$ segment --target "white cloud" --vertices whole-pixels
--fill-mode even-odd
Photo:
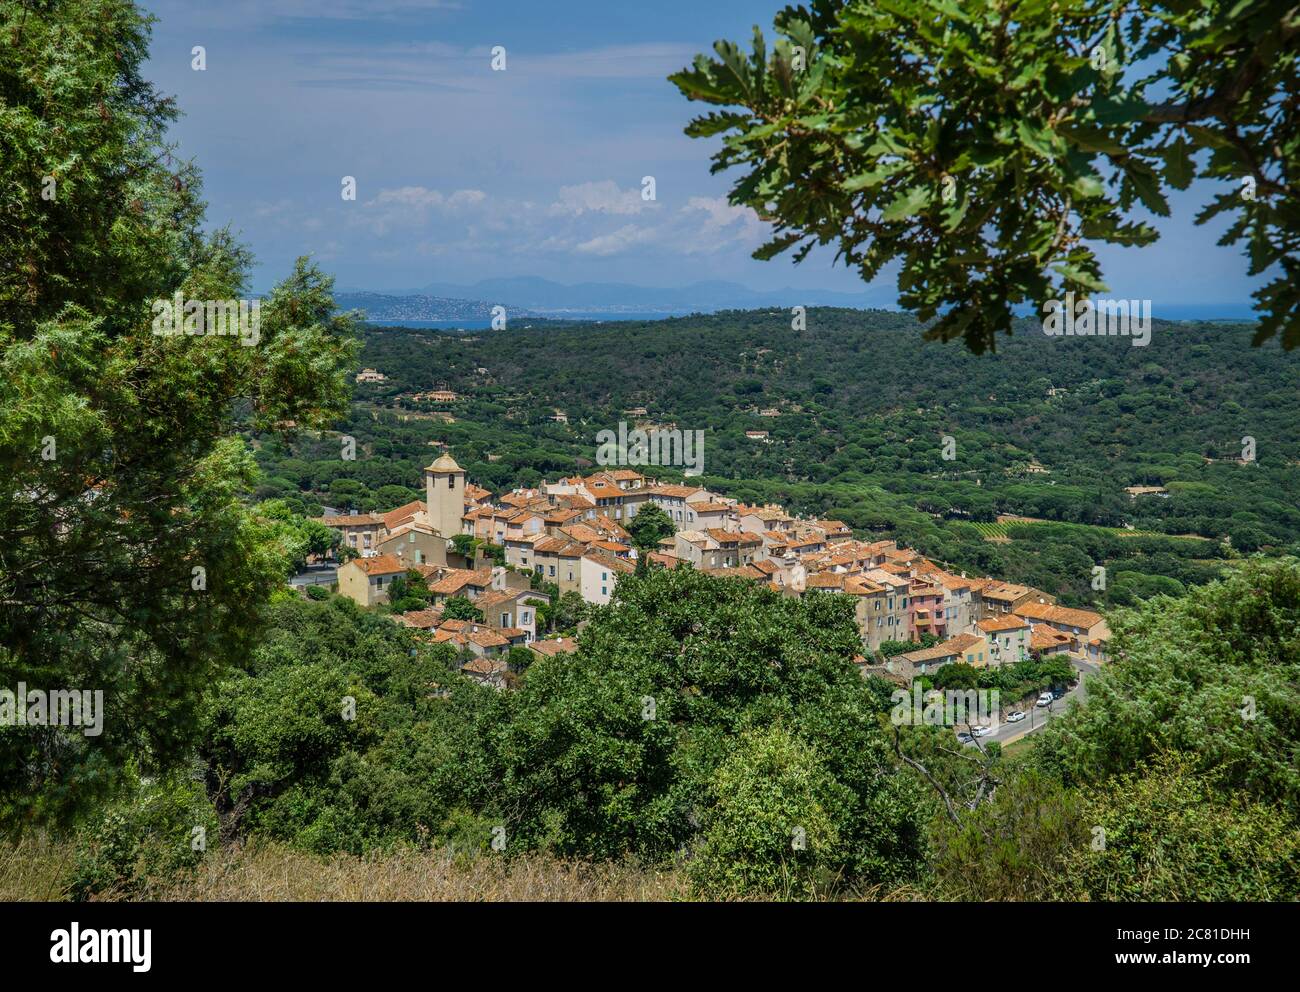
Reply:
[[[374,197],[361,203],[361,212],[353,218],[354,222],[366,227],[377,236],[382,236],[395,228],[419,228],[428,224],[431,213],[458,214],[476,207],[488,200],[485,192],[473,189],[460,189],[448,195],[437,190],[412,185],[381,190]]]
[[[599,256],[609,256],[621,253],[637,245],[644,244],[655,240],[655,229],[628,224],[610,233],[598,236],[577,244],[573,249],[574,253]]]
[[[578,216],[589,212],[622,215],[636,214],[653,206],[655,201],[643,201],[639,187],[628,190],[621,190],[613,179],[597,182],[588,182],[573,186],[565,186],[560,189],[557,200],[550,208],[550,212],[557,215]]]

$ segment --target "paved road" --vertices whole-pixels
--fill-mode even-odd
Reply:
[[[336,566],[332,565],[318,564],[320,565],[308,565],[303,572],[293,576],[289,581],[291,586],[296,587],[315,585],[328,585],[334,583],[337,579]]]
[[[1086,699],[1086,689],[1084,683],[1089,675],[1096,674],[1099,670],[1098,666],[1081,661],[1072,659],[1073,664],[1079,676],[1079,681],[1062,698],[1055,700],[1048,706],[1042,707],[1032,706],[1027,710],[1025,720],[1016,722],[1002,722],[992,734],[979,739],[981,743],[996,741],[1004,746],[1042,728],[1052,719],[1067,711],[1070,700],[1077,699],[1082,704]],[[964,731],[968,728],[962,727],[957,730]]]

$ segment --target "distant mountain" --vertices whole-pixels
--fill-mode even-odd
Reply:
[[[356,291],[335,294],[341,307],[366,309],[371,319],[489,319],[492,305],[505,305],[511,316],[551,316],[612,314],[673,315],[736,309],[787,308],[798,305],[860,308],[892,306],[892,292],[850,293],[822,290],[785,289],[757,291],[735,282],[704,281],[681,287],[651,287],[622,283],[583,283],[568,285],[534,277],[485,278],[473,284],[433,283],[418,289],[380,293]]]
[[[423,293],[403,294],[383,294],[371,292],[356,291],[335,293],[335,303],[341,310],[363,310],[369,320],[487,320],[492,318],[492,308],[497,302]],[[507,311],[513,316],[537,316],[522,307],[507,304]]]
[[[484,279],[471,285],[436,283],[423,287],[423,291],[440,296],[487,300],[508,300],[541,314],[561,314],[571,311],[598,312],[684,313],[767,307],[832,306],[864,308],[887,302],[862,293],[791,289],[757,291],[740,284],[722,281],[703,281],[680,287],[651,287],[622,283],[583,283],[567,285],[535,277]]]

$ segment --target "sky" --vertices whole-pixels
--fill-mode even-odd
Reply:
[[[749,254],[766,240],[766,224],[725,198],[738,173],[709,175],[712,141],[685,138],[682,127],[705,106],[688,102],[666,78],[721,38],[746,42],[756,23],[768,31],[780,3],[733,0],[563,0],[145,0],[143,6],[157,17],[147,72],[161,91],[175,96],[184,114],[171,135],[203,171],[211,226],[231,225],[258,257],[251,288],[261,293],[286,274],[297,256],[310,253],[346,290],[405,291],[436,282],[470,283],[493,277],[536,276],[560,282],[624,282],[647,286],[681,286],[701,280],[728,280],[757,289],[794,288],[863,292],[872,306],[894,303],[896,269],[888,270],[869,287],[822,249],[796,267],[787,256],[760,263]],[[1195,227],[1191,216],[1214,188],[1200,182],[1172,199],[1173,218],[1152,218],[1164,237],[1148,249],[1101,247],[1098,252],[1114,296],[1222,307],[1224,316],[1245,315],[1254,286],[1236,249],[1215,245],[1224,224]],[[506,71],[491,71],[493,47],[505,47]],[[339,196],[345,175],[356,178],[356,201]],[[206,69],[193,70],[193,46],[204,46]],[[641,198],[645,176],[655,177],[655,200]]]

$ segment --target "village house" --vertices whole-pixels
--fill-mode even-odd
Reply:
[[[440,536],[427,524],[412,522],[400,526],[379,540],[376,550],[381,554],[386,554],[396,558],[405,567],[424,564],[439,567],[447,566],[448,541]]]
[[[374,513],[352,514],[342,515],[327,515],[315,519],[326,526],[341,531],[343,545],[354,549],[364,556],[375,554],[378,541],[385,532],[382,515]]]
[[[979,660],[984,654],[985,641],[983,637],[971,634],[962,634],[931,647],[901,654],[887,660],[884,665],[888,670],[907,679],[909,683],[918,676],[931,674],[947,664],[964,663],[979,667],[984,667]]]
[[[1055,597],[1034,588],[995,580],[988,580],[978,588],[982,611],[980,619],[992,616],[1006,615],[1014,612],[1016,608],[1026,603],[1041,600],[1051,603],[1055,603]]]
[[[528,589],[507,589],[490,589],[480,594],[473,600],[474,604],[484,615],[484,622],[503,633],[523,631],[525,644],[536,638],[536,610],[538,605],[547,605],[551,598],[545,594]]]
[[[1088,610],[1067,608],[1044,602],[1028,602],[1017,607],[1016,614],[1024,619],[1042,624],[1071,638],[1071,652],[1096,663],[1105,660],[1107,643],[1111,635],[1108,625],[1101,615]]]
[[[407,567],[391,555],[376,555],[355,559],[340,566],[337,571],[338,592],[363,607],[372,607],[388,601],[388,590],[394,579],[405,574]]]
[[[997,666],[1014,663],[1029,658],[1029,648],[1030,626],[1027,621],[1013,615],[989,617],[976,623],[977,630],[986,637],[989,643],[990,660]]]
[[[580,579],[578,590],[584,601],[600,605],[606,605],[610,602],[620,576],[635,572],[635,566],[630,562],[603,551],[589,548],[579,559]]]

